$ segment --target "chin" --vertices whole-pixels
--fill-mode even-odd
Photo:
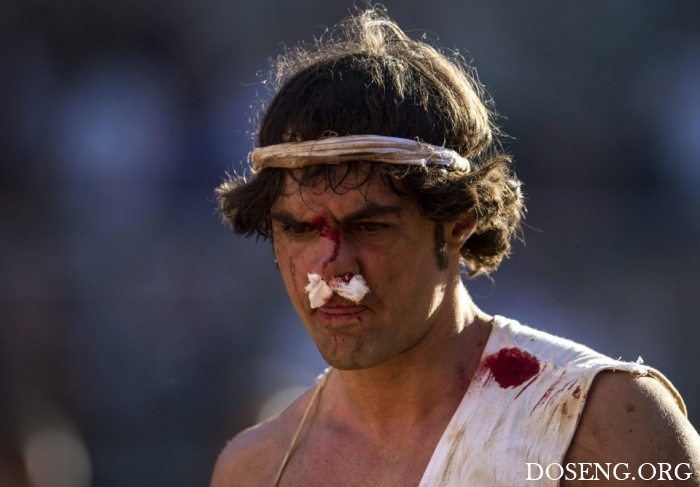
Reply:
[[[321,350],[321,355],[328,365],[336,369],[341,370],[358,370],[364,368],[357,361],[354,357],[339,356],[338,354],[332,352],[330,353],[325,353]]]
[[[379,360],[375,357],[364,357],[357,353],[339,354],[335,350],[328,353],[321,351],[321,354],[325,361],[332,367],[339,370],[359,370],[368,369],[378,365],[384,362],[384,360]]]

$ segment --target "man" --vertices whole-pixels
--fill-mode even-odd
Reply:
[[[507,318],[488,316],[473,304],[460,277],[465,267],[472,276],[493,271],[508,253],[524,208],[520,185],[496,143],[497,132],[480,86],[468,71],[423,42],[410,40],[381,10],[373,9],[346,20],[332,39],[312,50],[294,50],[279,61],[279,87],[261,119],[251,178],[232,177],[217,189],[223,215],[237,233],[271,238],[281,274],[292,303],[329,366],[314,387],[282,414],[237,436],[227,445],[215,468],[212,487],[272,485],[335,486],[387,486],[528,485],[576,485],[597,476],[599,485],[612,485],[625,478],[647,478],[645,485],[700,485],[700,438],[686,419],[682,398],[659,372],[639,364],[615,361],[574,343],[523,326]]]

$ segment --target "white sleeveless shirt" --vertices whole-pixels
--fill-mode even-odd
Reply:
[[[681,411],[687,415],[683,402],[675,388],[661,373],[647,366],[612,359],[581,345],[522,325],[515,321],[497,316],[478,369],[462,401],[441,438],[418,487],[507,486],[524,485],[528,474],[526,462],[538,463],[544,467],[552,463],[562,463],[578,424],[592,382],[597,373],[604,370],[625,371],[637,376],[653,376],[668,388],[675,398]],[[543,477],[537,482],[537,486],[557,486],[560,482]]]

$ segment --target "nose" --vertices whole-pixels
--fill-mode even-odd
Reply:
[[[347,274],[353,275],[359,273],[359,265],[355,247],[349,239],[343,237],[342,233],[339,229],[333,228],[327,228],[320,232],[320,244],[317,248],[317,261],[315,267],[314,272],[320,275],[324,280],[329,281],[337,277],[341,277]]]

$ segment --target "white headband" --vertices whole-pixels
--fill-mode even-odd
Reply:
[[[258,172],[268,167],[291,168],[299,168],[319,164],[335,164],[351,161],[366,161],[425,166],[430,165],[443,165],[467,172],[471,169],[470,161],[464,158],[453,150],[444,147],[427,144],[408,139],[374,135],[352,135],[346,136],[330,137],[318,140],[285,143],[254,149],[250,155],[253,172]]]

